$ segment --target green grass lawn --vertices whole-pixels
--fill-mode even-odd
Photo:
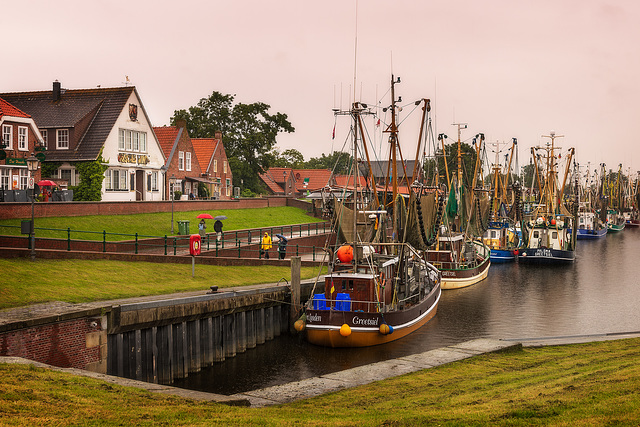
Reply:
[[[77,303],[202,290],[207,290],[215,284],[220,288],[278,282],[282,277],[290,283],[291,277],[290,267],[266,266],[224,266],[198,265],[196,260],[195,277],[192,277],[192,266],[188,264],[167,264],[97,260],[50,260],[38,259],[34,262],[28,259],[0,259],[0,271],[4,271],[0,290],[0,309],[53,301]],[[303,267],[300,275],[304,279],[316,277],[319,268]]]
[[[293,403],[263,408],[229,407],[221,404],[200,402],[114,385],[98,380],[28,366],[0,364],[0,424],[25,426],[114,425],[154,425],[207,426],[211,425],[326,426],[373,426],[490,425],[509,426],[556,425],[561,426],[640,425],[640,338],[586,344],[522,349],[484,355],[402,376]]]
[[[132,240],[134,235],[160,237],[166,235],[171,235],[171,212],[125,215],[109,215],[91,216],[35,218],[36,237],[67,238],[67,228],[72,230],[72,239],[89,240],[103,240],[103,231],[108,232],[107,241]],[[213,216],[224,215],[229,218],[223,221],[225,231],[229,231],[250,228],[272,227],[286,225],[319,222],[323,221],[307,214],[304,210],[294,207],[277,207],[246,209],[235,209],[182,212],[174,212],[174,234],[178,234],[178,221],[190,221],[189,228],[190,233],[197,233],[199,220],[195,217],[201,213],[208,213]],[[21,235],[20,230],[21,219],[5,219],[0,221],[0,235]],[[206,220],[207,232],[213,232],[214,220]]]

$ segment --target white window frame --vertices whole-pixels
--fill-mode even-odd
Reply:
[[[134,130],[133,135],[133,148],[132,146],[133,151],[139,152],[139,132],[135,132]]]
[[[146,132],[140,132],[140,152],[145,153],[147,152],[147,136]]]
[[[214,159],[213,164],[213,172],[216,173],[217,173],[217,159]]]
[[[105,191],[128,191],[128,182],[129,174],[127,169],[113,168],[109,168],[105,173]]]
[[[25,190],[28,189],[28,185],[29,171],[26,169],[21,169],[23,168],[19,169],[19,189]]]
[[[61,150],[65,150],[69,149],[69,130],[67,129],[57,129],[56,132],[56,148]],[[61,135],[63,135],[66,134],[66,146],[60,144],[65,142],[65,138],[62,138]]]
[[[28,151],[28,127],[22,126],[18,126],[18,150],[21,151]]]
[[[132,151],[132,137],[133,131],[129,130],[127,130],[125,131],[126,141],[126,151]]]
[[[151,174],[151,191],[158,191],[158,173],[157,171],[153,171]]]
[[[191,157],[191,152],[186,152],[185,155],[185,166],[187,171],[191,171],[192,169],[191,161],[192,155]]]
[[[227,172],[227,161],[225,160],[223,160],[223,173],[226,174]]]
[[[5,147],[3,148],[10,150],[14,149],[13,148],[12,144],[13,140],[13,126],[11,125],[3,125],[2,130],[2,141]]]
[[[125,150],[125,133],[126,133],[125,129],[119,129],[118,146],[118,150],[123,151]]]
[[[226,191],[226,196],[229,197],[230,195],[230,193],[231,183],[229,178],[227,178],[226,181],[226,188],[225,193]]]
[[[8,190],[12,189],[10,187],[11,178],[11,172],[9,168],[1,167],[0,168],[0,189]]]
[[[40,132],[42,136],[44,144],[44,148],[47,149],[48,149],[48,133],[46,129],[40,129]]]
[[[179,171],[183,171],[184,169],[184,153],[183,151],[179,151],[178,162],[178,169]]]

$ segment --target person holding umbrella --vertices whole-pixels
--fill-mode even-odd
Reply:
[[[222,231],[223,227],[222,219],[223,220],[227,219],[227,216],[223,215],[219,215],[215,217],[216,222],[214,224],[214,231],[216,232],[217,242],[221,241],[223,235]]]
[[[213,219],[213,217],[209,214],[205,213],[197,215],[199,216],[196,217],[201,220],[198,226],[199,228],[199,233],[202,238],[204,238],[206,233],[206,226],[205,219]]]
[[[288,241],[286,237],[284,235],[280,234],[276,234],[276,236],[279,239],[278,246],[279,259],[284,259],[286,254],[286,249]]]
[[[272,245],[272,241],[270,236],[269,236],[268,232],[265,231],[264,235],[261,242],[261,252],[264,252],[265,258],[265,259],[269,259],[269,254],[268,252],[270,248],[271,250]]]

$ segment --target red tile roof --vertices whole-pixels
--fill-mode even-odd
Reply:
[[[164,154],[167,159],[169,159],[172,150],[180,128],[173,126],[164,126],[162,127],[154,127],[153,129],[156,136]]]
[[[294,169],[293,172],[296,184],[296,190],[303,192],[309,190],[317,190],[331,184],[332,172],[327,169]],[[305,185],[305,180],[307,181],[307,185]]]
[[[263,181],[274,194],[284,194],[284,189],[276,182],[274,178],[271,174],[271,168],[267,172],[263,174],[258,174]],[[275,176],[282,176],[281,172],[280,175]],[[283,168],[277,168],[280,169],[285,169]],[[280,181],[283,182],[285,181]]]
[[[221,140],[213,138],[192,138],[191,141],[198,161],[201,166],[203,172],[208,172],[211,162],[212,157],[215,153],[218,146],[221,142]]]
[[[31,118],[30,115],[17,108],[8,102],[1,98],[0,99],[0,117],[6,116],[26,118]]]
[[[354,180],[352,175],[334,175],[336,186],[341,187],[353,187]],[[362,187],[366,186],[366,179],[362,176],[358,176],[358,187]]]

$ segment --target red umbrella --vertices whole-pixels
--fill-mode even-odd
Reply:
[[[213,216],[209,214],[205,213],[201,214],[200,214],[196,217],[199,219],[213,219]]]
[[[50,180],[42,180],[37,183],[38,186],[55,186],[58,185],[54,182]]]

